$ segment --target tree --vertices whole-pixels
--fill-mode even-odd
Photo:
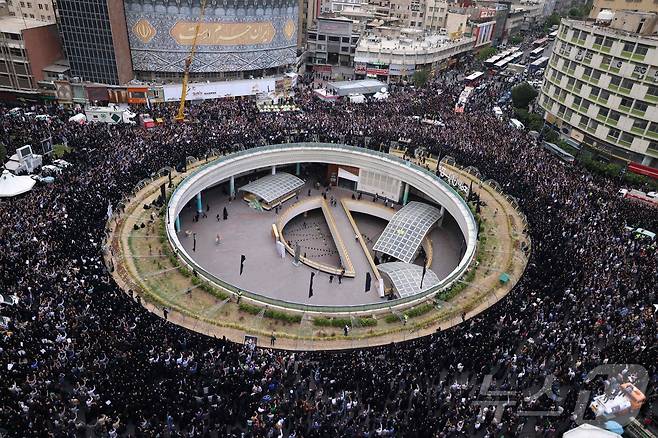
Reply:
[[[512,99],[513,103],[516,108],[520,108],[527,109],[530,102],[534,100],[538,94],[537,90],[536,90],[526,82],[524,82],[512,88]]]
[[[417,70],[416,72],[415,70],[413,77],[413,81],[415,86],[420,87],[424,86],[427,82],[429,78],[429,72],[426,70]]]
[[[531,130],[533,130],[539,132],[542,130],[544,123],[543,118],[539,115],[534,113],[530,113],[528,119],[528,124],[525,125]]]
[[[576,18],[581,18],[582,16],[582,11],[578,8],[574,7],[569,10],[569,17]]]
[[[552,26],[559,25],[560,23],[560,17],[557,13],[553,13],[547,18],[547,22],[546,23],[549,27]]]
[[[516,107],[514,110],[516,118],[520,121],[525,125],[527,125],[529,121],[529,114],[528,110],[524,108],[520,108]]]
[[[483,61],[491,57],[496,51],[497,50],[493,47],[489,46],[482,49],[478,52],[477,57],[478,60]]]
[[[519,44],[523,41],[523,37],[521,35],[517,34],[514,34],[516,35],[512,35],[509,39],[509,42],[514,45],[518,45]]]
[[[553,143],[557,142],[559,138],[559,134],[554,130],[549,128],[549,129],[545,131],[545,135],[544,136],[546,140],[547,141]]]

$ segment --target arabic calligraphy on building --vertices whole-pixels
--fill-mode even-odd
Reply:
[[[197,40],[197,45],[215,46],[228,45],[245,45],[266,44],[271,43],[276,33],[276,30],[271,22],[226,23],[214,22],[202,22],[199,27],[199,32]],[[193,45],[197,24],[196,22],[179,21],[170,29],[170,34],[175,41],[180,45]]]

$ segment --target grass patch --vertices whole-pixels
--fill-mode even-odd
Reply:
[[[317,326],[324,327],[337,327],[341,328],[345,326],[352,326],[352,319],[348,318],[338,318],[318,317],[313,319],[313,324]],[[373,318],[368,317],[364,318],[358,317],[360,318],[356,318],[357,324],[363,327],[371,327],[377,325],[377,321]]]

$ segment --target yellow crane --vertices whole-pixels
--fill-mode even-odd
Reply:
[[[184,74],[183,76],[181,94],[180,102],[178,112],[174,119],[178,122],[181,122],[185,120],[184,111],[188,86],[190,69],[192,63],[196,52],[197,42],[205,12],[206,0],[201,0],[201,5],[199,18],[196,24],[193,42],[188,56],[185,62]]]

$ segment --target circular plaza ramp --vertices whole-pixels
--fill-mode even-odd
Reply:
[[[316,143],[292,143],[256,148],[195,164],[184,173],[173,176],[171,187],[159,180],[146,185],[135,195],[133,212],[124,216],[117,244],[123,254],[116,274],[128,288],[139,291],[156,313],[166,309],[169,319],[195,330],[240,340],[245,336],[264,336],[276,331],[281,348],[348,348],[357,343],[372,345],[424,334],[459,322],[464,313],[482,310],[501,298],[519,278],[526,264],[525,251],[530,241],[518,232],[524,228],[523,219],[503,194],[463,170],[446,164],[421,167],[398,156],[344,145]],[[164,190],[168,200],[156,216],[152,210],[137,207],[149,206]],[[479,204],[468,203],[469,193],[458,192],[471,184],[477,188]],[[493,210],[510,212],[499,220]]]

